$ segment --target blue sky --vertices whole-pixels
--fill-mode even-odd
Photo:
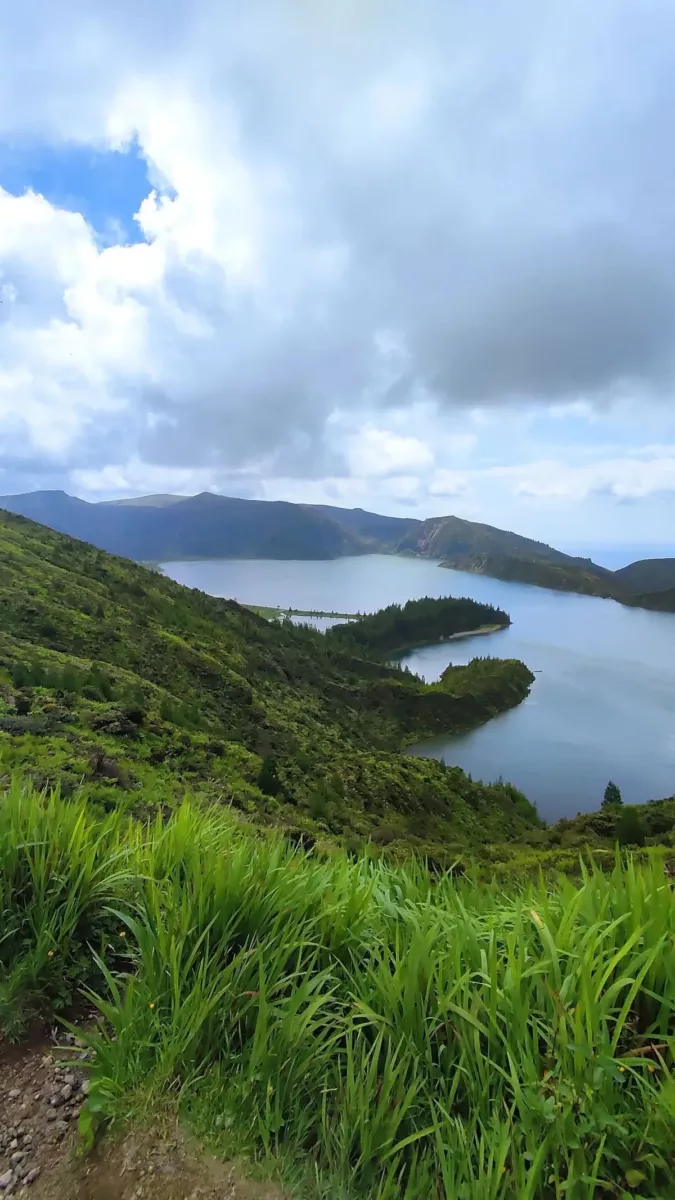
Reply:
[[[669,118],[675,99],[675,16],[666,0],[574,1],[507,0],[486,19],[482,5],[425,0],[415,7],[348,0],[341,6],[260,3],[254,13],[232,2],[116,4],[77,0],[64,11],[39,1],[8,16],[6,66],[0,81],[0,493],[55,486],[94,499],[142,492],[217,490],[241,495],[323,501],[426,516],[451,511],[563,544],[671,545],[675,504],[675,172],[668,149]]]
[[[29,189],[40,194],[54,207],[81,213],[103,244],[114,242],[129,243],[142,240],[142,235],[133,217],[150,190],[147,165],[137,144],[133,142],[120,150],[98,149],[87,145],[31,142],[27,140],[0,143],[0,187],[18,196]]]

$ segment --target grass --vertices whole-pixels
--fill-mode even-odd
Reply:
[[[82,1132],[90,1139],[100,1121],[139,1115],[173,1103],[208,1143],[294,1168],[298,1194],[326,1198],[513,1200],[636,1196],[662,1198],[675,1193],[675,1082],[672,1075],[675,996],[675,912],[671,884],[658,861],[616,863],[609,875],[583,865],[580,878],[504,888],[446,874],[435,880],[415,861],[402,869],[338,854],[323,858],[294,850],[276,833],[255,833],[226,809],[185,804],[168,817],[143,824],[118,813],[98,817],[85,803],[36,792],[16,781],[0,802],[0,1017],[6,1031],[17,1037],[32,1008],[46,1015],[70,1006],[83,988],[100,1013],[100,1025],[87,1036],[96,1053]]]

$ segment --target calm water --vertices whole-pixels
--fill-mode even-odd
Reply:
[[[347,612],[366,611],[419,596],[466,595],[501,606],[511,615],[513,626],[496,634],[421,649],[402,661],[429,681],[438,678],[448,662],[463,663],[482,653],[521,658],[537,674],[531,695],[523,704],[468,735],[437,738],[414,748],[416,753],[445,759],[488,781],[502,776],[522,789],[549,820],[598,807],[609,777],[619,784],[626,801],[641,802],[675,793],[675,616],[625,608],[611,601],[559,593],[443,569],[430,561],[376,555],[323,562],[252,560],[229,560],[164,564],[165,573],[184,584],[247,603]]]

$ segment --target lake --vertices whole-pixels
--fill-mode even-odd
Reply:
[[[521,658],[537,675],[530,697],[522,705],[468,734],[435,738],[411,749],[417,754],[441,758],[488,782],[503,777],[524,791],[547,821],[599,807],[609,778],[618,784],[626,801],[636,803],[675,794],[675,615],[626,608],[612,601],[555,592],[440,568],[435,561],[380,555],[321,561],[225,560],[163,564],[165,573],[182,584],[245,603],[344,612],[368,611],[421,596],[468,596],[497,605],[509,613],[514,624],[497,634],[426,647],[408,655],[402,662],[429,681],[437,679],[449,662],[465,663],[478,654]]]

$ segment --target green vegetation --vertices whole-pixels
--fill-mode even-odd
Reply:
[[[353,849],[372,839],[394,857],[416,850],[440,864],[539,826],[534,810],[514,788],[473,782],[458,769],[401,754],[402,747],[430,732],[467,728],[522,700],[533,679],[524,664],[485,660],[450,671],[439,684],[428,686],[411,674],[378,660],[378,655],[288,621],[271,623],[234,603],[181,587],[165,577],[6,513],[0,515],[0,774],[19,771],[40,787],[58,784],[66,797],[82,791],[101,809],[121,808],[136,813],[177,804],[187,791],[205,801],[229,804],[260,824],[278,824],[305,845],[336,838]],[[264,760],[273,759],[277,786],[271,789],[262,773]],[[472,624],[476,623],[472,602],[457,602]],[[426,602],[430,622],[436,605],[446,612],[447,602]]]
[[[605,789],[602,805],[602,809],[612,809],[622,804],[622,798],[620,790],[613,781],[609,781]]]
[[[383,516],[358,509],[237,499],[208,492],[192,497],[161,495],[92,504],[58,491],[39,491],[0,498],[0,507],[43,523],[56,530],[143,563],[218,558],[328,559],[346,555],[377,553],[413,554],[443,560],[440,565],[554,589],[612,598],[628,605],[662,611],[675,611],[675,559],[642,560],[613,573],[587,559],[573,557],[540,542],[495,527],[450,516],[421,520]],[[271,616],[274,610],[264,610],[262,615]]]
[[[664,592],[675,588],[675,558],[655,558],[636,561],[614,573],[617,581],[625,591],[635,594]]]
[[[85,1147],[108,1121],[174,1109],[216,1153],[254,1156],[308,1200],[549,1200],[631,1196],[661,1200],[675,1191],[675,916],[671,880],[675,798],[634,809],[609,783],[601,811],[545,829],[525,797],[506,783],[477,784],[457,769],[400,753],[413,736],[470,727],[523,700],[534,678],[520,661],[477,658],[429,685],[386,660],[400,645],[508,623],[508,614],[468,600],[421,600],[334,627],[326,635],[181,587],[163,576],[6,513],[0,519],[0,1037],[18,1040],[36,1018],[75,1017],[84,998],[99,1014],[83,1035],[93,1050],[89,1099],[79,1121]]]
[[[293,849],[277,833],[255,834],[229,811],[183,804],[169,818],[140,823],[118,812],[99,817],[88,803],[33,793],[16,785],[0,801],[0,892],[4,917],[0,945],[0,1023],[16,1038],[34,1011],[60,1014],[85,988],[101,1019],[84,1037],[93,1049],[89,1101],[79,1121],[87,1145],[104,1122],[174,1107],[215,1151],[253,1154],[289,1178],[296,1196],[419,1200],[423,1197],[511,1200],[634,1196],[661,1200],[675,1192],[675,1081],[671,1072],[675,1002],[675,911],[670,881],[655,859],[644,866],[617,862],[609,876],[591,868],[577,881],[538,882],[509,889],[446,876],[434,880],[413,862],[406,869],[340,855],[322,858]]]
[[[612,572],[603,570],[591,563],[571,560],[550,562],[542,558],[529,558],[513,555],[455,554],[444,559],[440,565],[447,568],[487,575],[507,581],[514,581],[562,591],[612,598],[617,591]]]
[[[508,615],[500,609],[466,598],[458,599],[450,598],[434,599],[426,597],[418,600],[410,600],[403,605],[393,604],[375,613],[363,616],[347,625],[333,627],[326,635],[328,641],[360,652],[387,658],[398,655],[415,646],[448,639],[469,632],[476,632],[485,628],[495,629],[507,627],[510,623]]]

